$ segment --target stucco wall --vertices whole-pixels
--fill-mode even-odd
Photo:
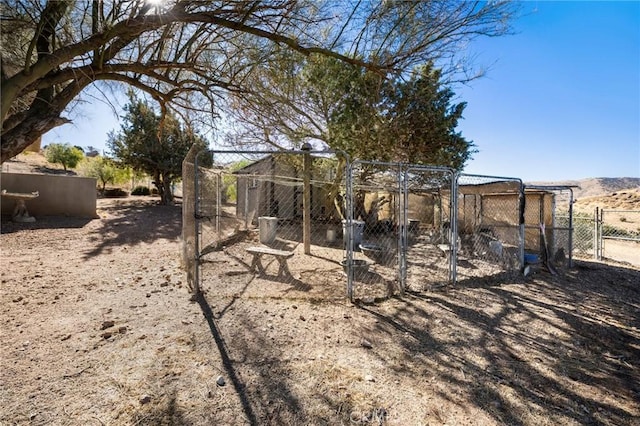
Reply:
[[[92,218],[96,217],[96,179],[83,177],[34,174],[0,173],[0,189],[8,192],[27,193],[38,191],[40,196],[26,202],[29,214],[36,217],[40,216],[59,215]],[[15,205],[15,200],[2,196],[1,203],[2,214],[11,214]]]

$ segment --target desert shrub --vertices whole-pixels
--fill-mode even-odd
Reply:
[[[103,193],[105,198],[116,198],[127,197],[128,193],[120,188],[112,188],[108,189],[105,189]]]
[[[151,194],[151,192],[149,188],[145,186],[137,186],[132,190],[131,194],[133,195],[140,196],[147,196]]]

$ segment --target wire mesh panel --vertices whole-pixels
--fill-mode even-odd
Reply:
[[[348,288],[352,299],[369,299],[386,298],[403,290],[401,269],[403,240],[402,226],[404,218],[403,207],[404,193],[401,183],[404,171],[403,164],[355,161],[350,169],[351,195],[351,211],[344,225],[344,232],[347,249],[347,260],[348,272],[352,271],[349,276]]]
[[[526,204],[525,213],[525,259],[530,259],[534,262],[546,256],[556,269],[572,267],[573,249],[573,192],[570,186],[551,186],[525,185]]]
[[[324,152],[302,151],[272,152],[209,151],[198,154],[195,161],[194,188],[195,279],[198,288],[222,295],[235,296],[241,294],[250,297],[281,297],[344,298],[346,280],[344,269],[345,248],[339,237],[346,208],[345,158]]]
[[[404,283],[407,289],[419,291],[427,289],[432,286],[452,282],[454,278],[454,253],[452,249],[454,241],[452,226],[455,209],[454,171],[444,168],[412,166],[406,171],[404,177],[405,200],[403,225],[405,231],[403,241],[406,242]]]
[[[457,218],[456,229],[458,237],[454,244],[456,248],[456,264],[455,273],[457,281],[475,277],[493,276],[507,272],[519,272],[523,266],[524,256],[524,194],[522,182],[518,179],[462,174],[457,176]]]
[[[598,259],[599,253],[598,226],[598,214],[594,212],[591,213],[579,212],[574,211],[572,217],[572,226],[573,230],[572,235],[572,257],[576,257]],[[561,223],[569,223],[569,216],[560,214],[558,218]]]
[[[601,230],[600,234],[602,243],[602,258],[629,263],[640,266],[640,211],[628,210],[615,210],[603,209],[601,212]]]

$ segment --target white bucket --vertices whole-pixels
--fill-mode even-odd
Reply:
[[[276,238],[278,221],[278,217],[259,217],[259,239],[262,244],[273,244]]]

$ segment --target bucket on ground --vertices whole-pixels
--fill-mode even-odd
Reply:
[[[263,216],[258,218],[259,222],[259,239],[262,244],[270,244],[274,243],[277,235],[278,218],[276,217]]]
[[[351,221],[352,227],[352,234],[353,244],[352,246],[353,250],[359,250],[359,246],[363,240],[363,236],[365,224],[365,221],[353,220]],[[347,247],[347,227],[348,225],[346,220],[342,220],[343,230],[343,235],[345,247]]]

